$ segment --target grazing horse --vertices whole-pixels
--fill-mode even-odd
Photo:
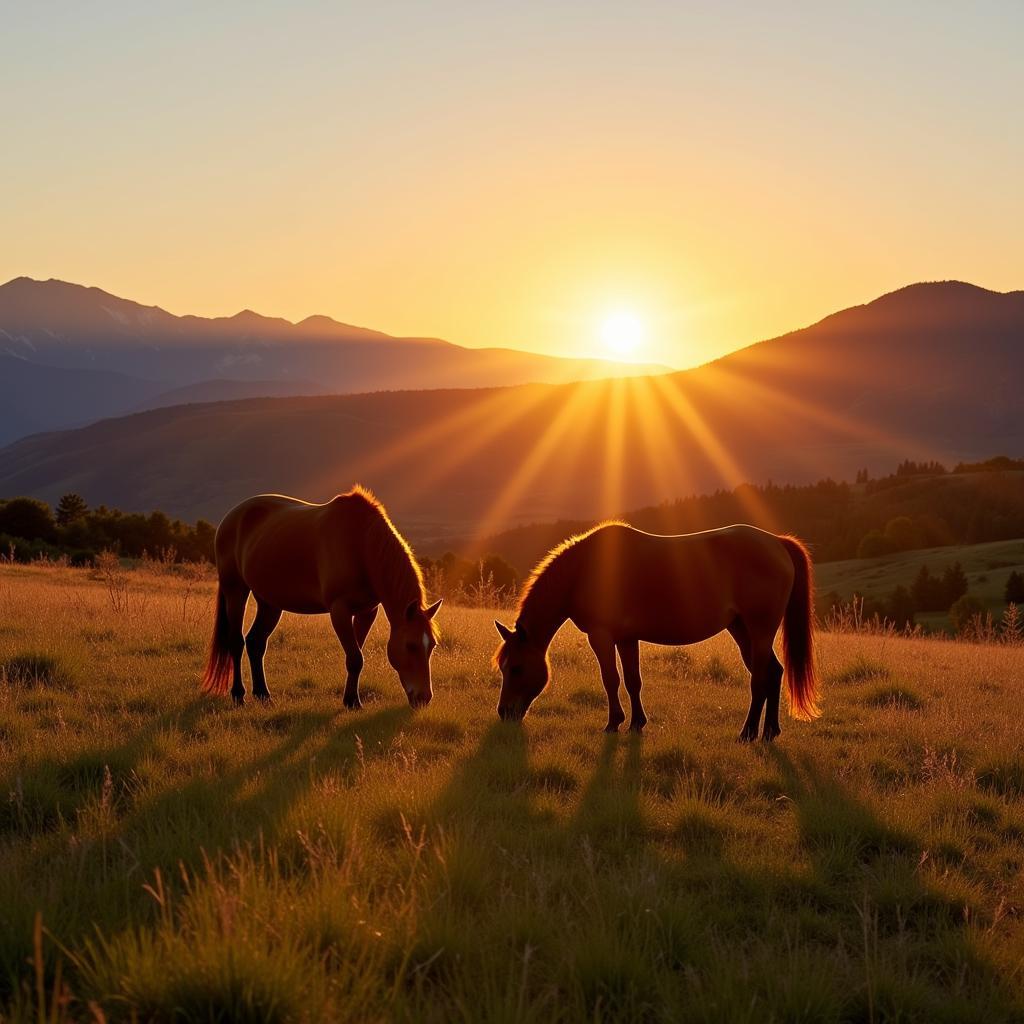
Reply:
[[[783,669],[772,648],[781,624],[790,714],[805,721],[820,715],[813,657],[813,570],[808,552],[799,540],[743,525],[679,536],[656,536],[613,521],[571,539],[552,550],[535,569],[522,592],[515,629],[495,621],[502,640],[493,660],[503,677],[498,710],[503,719],[521,720],[550,677],[547,650],[556,632],[568,618],[586,635],[599,663],[610,711],[606,731],[615,732],[625,718],[618,696],[617,650],[631,707],[631,730],[641,731],[648,720],[641,702],[640,641],[664,645],[689,645],[729,630],[751,675],[751,705],[739,739],[755,740],[763,709],[765,716],[762,739],[770,741],[780,734],[779,705]]]
[[[410,548],[390,520],[383,506],[368,490],[358,487],[321,505],[279,495],[261,495],[247,499],[227,513],[216,532],[215,549],[219,581],[214,630],[203,685],[208,692],[225,693],[231,677],[231,694],[237,704],[244,704],[245,690],[240,667],[243,648],[248,652],[254,697],[269,700],[263,660],[270,636],[284,611],[302,614],[328,614],[345,654],[347,674],[343,703],[350,708],[361,708],[357,683],[363,666],[362,645],[382,605],[391,630],[386,653],[413,707],[427,704],[432,696],[429,659],[438,638],[433,619],[442,601],[426,607],[422,575]],[[256,597],[257,611],[248,633],[243,637],[243,617],[250,592]]]

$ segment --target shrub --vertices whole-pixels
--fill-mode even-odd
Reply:
[[[953,603],[949,610],[949,617],[954,630],[958,634],[966,632],[972,621],[984,611],[984,606],[978,598],[970,594],[964,594]]]
[[[1012,571],[1007,580],[1004,592],[1004,600],[1009,604],[1024,604],[1024,575],[1016,571]]]
[[[861,540],[857,550],[857,558],[864,559],[878,557],[892,553],[895,549],[891,541],[877,528],[866,533]]]
[[[70,680],[69,674],[59,660],[49,654],[37,652],[27,652],[8,658],[0,663],[0,679],[12,685],[29,686],[65,686]]]

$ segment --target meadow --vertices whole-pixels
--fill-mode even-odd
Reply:
[[[605,736],[605,697],[586,641],[568,625],[555,640],[553,682],[521,726],[496,720],[497,676],[488,663],[497,641],[490,610],[444,607],[431,706],[413,714],[384,658],[385,622],[368,638],[362,713],[341,708],[341,655],[325,617],[285,617],[267,653],[273,705],[239,708],[197,691],[208,638],[214,584],[196,574],[4,565],[0,575],[0,1020],[325,1021],[1024,1021],[1024,760],[1020,712],[1024,649],[876,635],[819,635],[825,716],[811,725],[783,719],[783,735],[773,746],[735,742],[749,700],[739,655],[726,636],[689,649],[643,648],[647,732]]]
[[[823,594],[833,591],[846,601],[856,594],[883,602],[897,586],[911,587],[922,566],[926,566],[933,575],[938,575],[955,562],[960,563],[967,577],[970,592],[997,619],[1006,607],[1004,593],[1010,572],[1024,572],[1024,540],[1016,539],[969,545],[953,545],[908,551],[872,558],[843,560],[824,563],[817,567],[818,591]],[[914,619],[930,631],[953,631],[948,615],[943,612],[917,612]]]

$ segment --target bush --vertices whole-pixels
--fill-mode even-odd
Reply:
[[[865,559],[878,557],[893,553],[895,549],[892,543],[880,530],[874,529],[865,534],[858,545],[857,558]]]
[[[7,534],[24,540],[49,542],[56,539],[56,526],[49,508],[45,503],[26,497],[16,497],[0,504],[0,534]]]
[[[894,551],[905,551],[923,546],[921,532],[916,526],[911,518],[907,516],[901,516],[889,520],[885,526],[884,537],[891,544]]]
[[[981,601],[972,594],[964,594],[955,601],[949,610],[949,617],[954,630],[958,634],[966,631],[971,625],[975,617],[980,615],[984,612],[985,608]]]
[[[1007,580],[1004,595],[1004,600],[1009,604],[1015,604],[1019,605],[1024,604],[1024,575],[1016,571],[1012,571]]]

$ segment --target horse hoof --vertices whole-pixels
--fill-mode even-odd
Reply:
[[[349,698],[345,698],[343,702],[345,707],[350,710],[362,710],[362,703],[358,697],[353,699]]]
[[[232,700],[235,707],[242,707],[245,703],[245,699],[244,695],[232,695]]]
[[[604,732],[610,734],[618,733],[620,723],[610,723],[605,727]]]
[[[776,730],[772,731],[764,731],[762,734],[762,741],[766,743],[772,743],[780,734],[782,730]]]
[[[756,732],[752,733],[744,729],[737,738],[737,741],[743,743],[750,743],[756,740],[757,736]]]
[[[648,723],[645,722],[641,723],[631,723],[630,728],[630,732],[637,735],[642,735],[644,727]]]
[[[271,705],[273,702],[270,692],[254,694],[254,698],[264,705]]]

